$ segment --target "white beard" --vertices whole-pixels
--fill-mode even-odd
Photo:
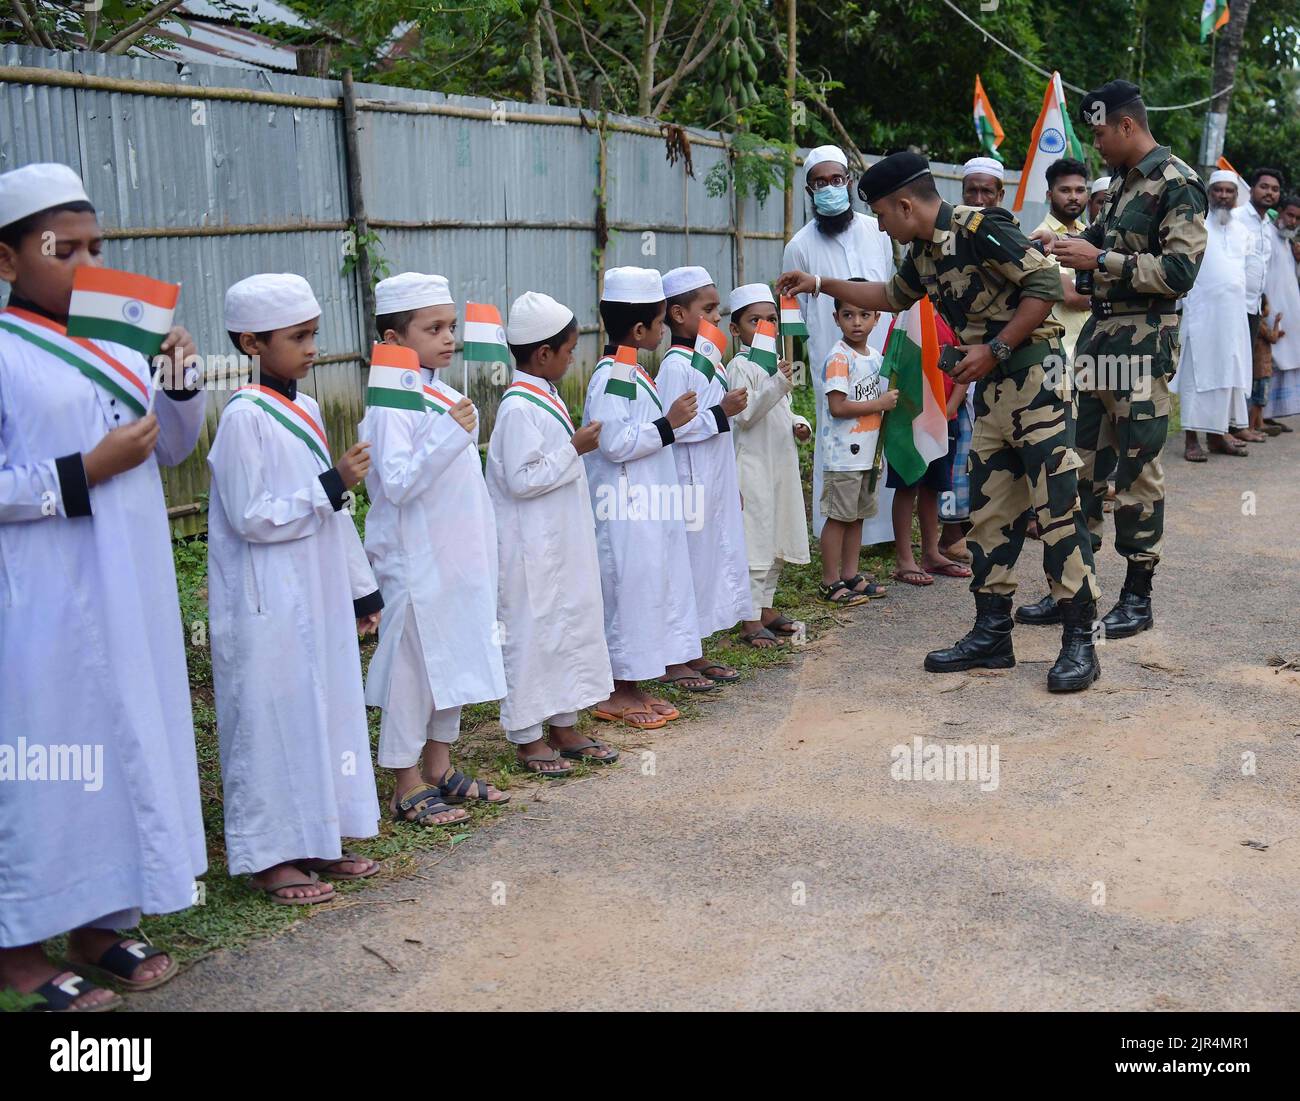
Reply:
[[[1216,224],[1223,228],[1229,225],[1232,220],[1232,207],[1216,207],[1212,210]]]

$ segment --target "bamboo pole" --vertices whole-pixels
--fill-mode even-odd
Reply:
[[[366,345],[374,344],[378,336],[375,324],[375,300],[367,239],[370,231],[366,215],[360,153],[357,135],[357,118],[352,70],[348,69],[343,72],[342,84],[344,123],[344,149],[348,180],[349,205],[354,236],[353,245],[357,250],[355,270],[359,285],[359,299],[363,314],[361,320],[362,332],[367,335]]]
[[[783,230],[787,241],[794,234],[794,184],[797,165],[797,153],[794,149],[796,132],[794,106],[796,83],[796,70],[797,0],[787,0],[786,101],[789,116],[788,137],[791,148],[787,179],[784,191],[784,213]]]

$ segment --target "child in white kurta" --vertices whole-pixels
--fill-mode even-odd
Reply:
[[[779,637],[793,635],[798,627],[772,607],[782,564],[807,564],[810,560],[807,526],[796,441],[807,441],[812,435],[807,421],[793,412],[790,396],[793,386],[792,365],[784,361],[771,370],[753,362],[748,355],[759,321],[776,322],[778,309],[766,284],[750,284],[734,289],[729,298],[732,336],[743,346],[727,367],[732,387],[746,387],[749,395],[747,407],[732,419],[740,491],[744,502],[743,516],[753,604],[757,618],[746,623],[741,638],[760,649],[778,645]]]
[[[754,616],[750,591],[741,504],[729,418],[744,409],[748,395],[744,389],[729,390],[725,367],[694,355],[701,320],[716,327],[720,322],[720,296],[711,276],[703,267],[676,268],[663,276],[672,344],[660,364],[655,380],[662,400],[668,403],[690,390],[696,390],[699,412],[691,422],[676,432],[672,448],[685,503],[689,505],[686,528],[701,641]],[[693,662],[669,667],[663,680],[694,691],[710,691],[716,684],[739,680],[739,672],[706,656]]]
[[[320,309],[306,281],[294,274],[249,276],[227,290],[224,322],[239,350],[260,357],[259,380],[230,396],[207,459],[211,472],[208,554],[211,643],[223,782],[227,858],[231,875],[253,873],[252,882],[275,903],[297,905],[327,901],[334,893],[317,875],[349,879],[374,874],[379,864],[343,851],[340,838],[376,835],[378,808],[362,689],[357,630],[366,633],[377,623],[382,601],[344,497],[368,466],[365,445],[356,445],[333,466],[318,405],[296,385],[312,368]]]
[[[546,776],[566,775],[573,770],[565,759],[613,763],[619,751],[576,733],[577,711],[608,699],[614,687],[605,638],[599,567],[586,472],[581,456],[595,449],[601,425],[592,423],[576,430],[555,385],[569,367],[578,334],[573,312],[545,294],[528,292],[513,303],[506,334],[517,365],[511,384],[503,395],[488,448],[486,477],[496,516],[499,566],[499,612],[507,688],[500,710],[501,724],[523,767]]]
[[[49,962],[39,943],[71,930],[66,955],[73,964],[95,964],[129,990],[158,985],[177,971],[171,957],[114,931],[136,926],[142,913],[174,912],[191,906],[206,860],[185,655],[160,467],[178,464],[193,450],[203,423],[205,396],[199,389],[153,392],[150,365],[141,354],[121,344],[68,337],[65,327],[76,269],[98,264],[103,234],[77,174],[62,164],[34,164],[0,175],[0,235],[10,267],[8,307],[0,314],[0,986],[38,995],[47,1009],[108,1007],[122,999]],[[191,336],[178,326],[163,341],[165,354],[194,355]]]
[[[357,437],[373,444],[373,465],[367,481],[372,505],[367,515],[365,546],[385,596],[385,619],[366,682],[366,702],[383,709],[378,754],[379,766],[395,770],[391,808],[395,818],[428,826],[449,824],[469,817],[457,804],[467,801],[504,802],[510,798],[483,780],[471,779],[450,766],[450,747],[458,738],[462,705],[499,699],[506,693],[497,616],[497,543],[494,516],[478,452],[478,420],[472,403],[437,375],[450,364],[455,346],[456,309],[445,277],[407,272],[381,281],[375,289],[379,333],[384,340],[416,352],[426,404],[413,410],[378,403],[383,396],[372,390]]]
[[[662,676],[667,667],[700,658],[699,625],[690,570],[680,488],[671,449],[676,430],[691,421],[697,412],[696,395],[690,390],[666,407],[653,381],[635,361],[635,349],[654,349],[662,341],[665,301],[660,274],[652,269],[618,268],[607,271],[600,311],[610,341],[589,382],[583,413],[584,424],[601,423],[598,448],[584,456],[596,525],[606,636],[615,685],[613,695],[593,712],[598,719],[623,722],[644,729],[657,729],[680,714],[671,704],[641,691],[636,682]]]

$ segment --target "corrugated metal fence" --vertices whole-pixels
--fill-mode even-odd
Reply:
[[[362,411],[362,370],[367,351],[359,279],[346,271],[350,215],[341,82],[98,54],[66,54],[10,45],[0,49],[0,171],[38,160],[63,161],[81,172],[107,231],[109,264],[183,284],[179,315],[205,353],[231,351],[219,317],[225,287],[258,271],[292,271],[307,276],[322,304],[321,360],[306,388],[319,400],[336,453],[350,443]],[[706,193],[708,171],[728,156],[725,134],[689,130],[694,176],[667,161],[665,141],[653,120],[357,84],[359,167],[369,222],[390,271],[438,271],[449,278],[458,301],[492,302],[502,310],[525,289],[545,290],[574,309],[582,330],[575,370],[565,384],[574,405],[598,353],[598,272],[605,266],[703,264],[725,284],[772,279],[779,273],[783,244],[781,195],[775,191],[765,204]],[[216,393],[199,451],[165,478],[177,535],[203,530],[207,480],[203,458],[224,396]],[[489,430],[500,390],[473,364],[467,382]],[[950,165],[934,165],[945,198],[960,198],[959,172]],[[597,234],[602,207],[609,237],[603,250]],[[1022,220],[1036,225],[1043,207],[1034,204]]]

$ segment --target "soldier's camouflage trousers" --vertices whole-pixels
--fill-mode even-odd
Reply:
[[[1131,562],[1152,568],[1159,562],[1163,535],[1164,475],[1160,458],[1167,436],[1171,408],[1167,377],[1176,370],[1179,347],[1176,316],[1169,318],[1133,318],[1089,319],[1079,339],[1077,351],[1101,361],[1106,355],[1134,363],[1128,376],[1110,379],[1099,376],[1091,389],[1081,375],[1077,381],[1077,448],[1083,463],[1079,476],[1079,494],[1095,553],[1103,542],[1103,506],[1109,479],[1115,479],[1115,550]]]
[[[1038,521],[1043,548],[1043,566],[1056,600],[1072,599],[1077,593],[1094,600],[1100,595],[1094,573],[1093,552],[1079,502],[1077,477],[1081,462],[1075,450],[1075,431],[1072,402],[1047,383],[1042,363],[1007,378],[986,377],[977,384],[970,466],[972,529],[966,538],[973,555],[971,591],[1011,596],[1017,588],[1012,572],[1024,543],[1030,506]]]

